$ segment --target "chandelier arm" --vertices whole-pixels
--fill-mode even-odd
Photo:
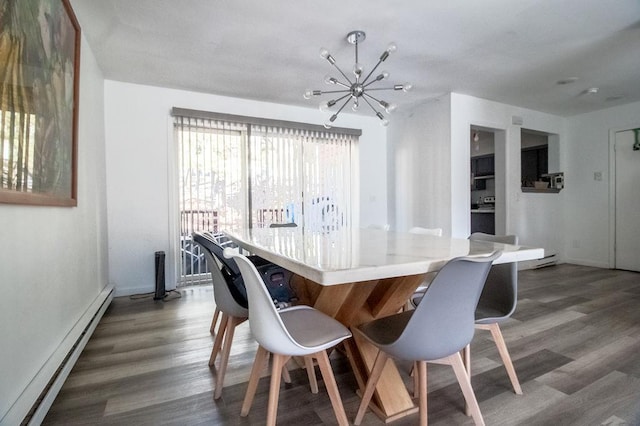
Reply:
[[[355,60],[354,65],[355,67],[358,63],[358,39],[356,36],[355,43]],[[356,83],[360,82],[359,81],[360,75],[358,74],[356,74]]]
[[[366,97],[362,97],[365,101],[376,114],[376,115],[380,114],[379,111],[376,110]]]
[[[351,94],[349,93],[346,94],[336,99],[335,98],[335,103],[337,103],[346,98],[347,97],[351,96]],[[343,104],[343,107],[337,112],[340,112],[344,106]],[[347,101],[348,103],[348,100]]]
[[[379,88],[367,88],[368,91],[372,91],[389,90],[400,90],[402,89],[397,89],[394,87],[381,87]]]
[[[333,84],[336,84],[346,88],[350,90],[350,88],[351,86],[347,84],[341,82],[336,79],[335,83]]]
[[[378,67],[378,66],[384,61],[380,60],[378,62],[372,69],[362,82],[363,86],[365,84]],[[370,83],[369,84],[373,83],[373,81]]]
[[[350,90],[334,90],[330,91],[319,91],[321,96],[323,94],[336,93],[345,93],[349,92],[350,94]]]
[[[363,92],[363,95],[368,97],[370,98],[379,104],[382,102],[382,101],[378,99],[373,96],[372,96],[365,92]]]
[[[336,63],[331,64],[338,70],[347,81],[350,85],[353,84],[351,80],[349,78],[340,68]]]
[[[345,107],[349,102],[352,99],[347,99],[338,110],[334,115],[337,119],[337,117],[340,113]]]

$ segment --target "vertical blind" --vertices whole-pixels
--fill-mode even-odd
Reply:
[[[349,226],[351,222],[352,157],[360,132],[352,129],[345,129],[328,131],[321,126],[173,109],[175,136],[179,153],[178,158],[181,265],[182,286],[195,279],[207,279],[206,266],[197,246],[192,243],[191,234],[196,231],[218,232],[232,227],[268,227],[274,223],[293,223],[310,230],[327,231]]]

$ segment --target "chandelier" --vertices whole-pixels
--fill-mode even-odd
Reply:
[[[383,126],[387,126],[389,121],[381,111],[373,105],[376,105],[388,114],[396,109],[397,105],[379,99],[371,94],[372,91],[393,90],[407,92],[413,87],[410,83],[398,84],[387,87],[371,87],[376,83],[388,79],[390,73],[383,71],[372,79],[372,76],[380,64],[386,60],[397,48],[394,43],[390,43],[386,50],[382,53],[377,63],[363,79],[364,68],[358,59],[358,44],[365,40],[366,36],[364,31],[356,30],[348,33],[346,38],[349,43],[355,45],[355,60],[353,68],[353,77],[349,77],[336,63],[335,59],[326,48],[320,48],[320,55],[338,70],[344,80],[327,75],[324,79],[326,84],[339,86],[343,89],[335,90],[305,90],[304,99],[310,99],[314,96],[318,96],[326,94],[336,94],[336,98],[320,104],[320,110],[327,111],[344,101],[338,109],[332,114],[324,125],[326,128],[330,128],[342,110],[351,102],[353,112],[358,111],[362,100],[366,103],[380,120]]]

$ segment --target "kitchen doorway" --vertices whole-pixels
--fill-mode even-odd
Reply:
[[[613,182],[615,187],[614,220],[615,231],[614,254],[614,268],[640,272],[640,225],[638,221],[638,213],[640,209],[640,188],[638,184],[640,180],[640,128],[614,132],[614,158],[615,158]]]
[[[505,158],[506,134],[504,130],[476,125],[470,125],[470,232],[483,232],[488,234],[501,235],[505,233],[506,226],[505,182]]]

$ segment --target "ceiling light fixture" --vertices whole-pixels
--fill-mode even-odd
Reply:
[[[320,109],[327,112],[338,103],[344,101],[337,111],[333,113],[325,124],[325,128],[330,128],[342,110],[352,101],[352,111],[358,111],[362,99],[369,106],[380,120],[383,126],[387,126],[389,121],[382,113],[374,107],[373,103],[384,109],[386,113],[390,113],[396,109],[396,105],[374,97],[368,92],[382,90],[409,91],[412,87],[410,83],[398,84],[388,87],[370,87],[375,83],[388,79],[390,73],[383,71],[370,80],[373,74],[380,64],[386,60],[397,48],[394,43],[390,43],[386,50],[382,53],[377,63],[363,79],[364,68],[358,60],[358,44],[365,40],[366,36],[364,31],[356,30],[348,33],[346,40],[355,46],[355,62],[352,70],[355,78],[349,78],[338,66],[334,57],[324,48],[320,48],[320,55],[338,70],[344,80],[327,75],[324,80],[326,84],[336,85],[345,88],[340,90],[330,90],[326,91],[309,89],[305,91],[303,98],[307,99],[325,94],[344,94],[336,98],[320,104]]]

